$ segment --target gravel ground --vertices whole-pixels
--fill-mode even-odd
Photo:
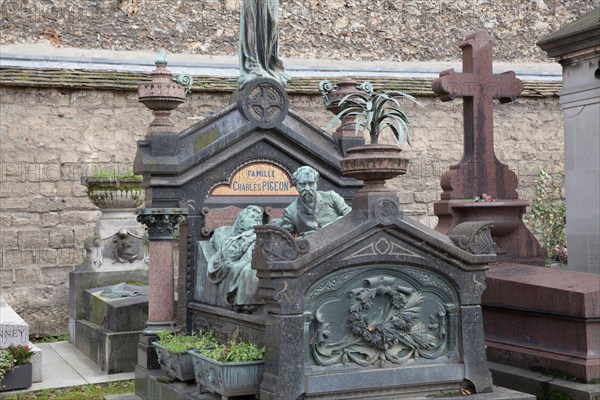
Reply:
[[[534,43],[594,8],[595,0],[466,0],[281,0],[280,5],[280,51],[282,56],[295,58],[396,61],[446,61],[459,59],[460,53],[456,46],[465,35],[475,30],[486,29],[495,41],[495,60],[519,62],[550,61]],[[216,55],[235,55],[237,51],[240,0],[4,0],[0,0],[2,14],[0,44],[49,42],[53,45],[93,49],[130,50],[157,50],[164,47],[168,52]]]

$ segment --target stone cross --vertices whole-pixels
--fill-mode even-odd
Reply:
[[[498,98],[501,103],[512,102],[523,90],[523,83],[515,77],[515,73],[511,71],[499,74],[492,74],[492,47],[489,34],[483,30],[470,35],[459,45],[463,53],[463,73],[457,73],[452,69],[442,71],[439,78],[435,79],[432,85],[433,90],[444,102],[463,96],[464,128],[464,153],[460,162],[443,175],[441,183],[443,190],[441,199],[467,199],[486,193],[494,198],[511,199],[518,198],[516,191],[517,183],[516,175],[497,159],[494,152],[493,135],[493,99]]]

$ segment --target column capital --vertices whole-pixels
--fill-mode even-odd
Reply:
[[[187,210],[180,208],[144,208],[139,210],[138,209],[137,221],[147,227],[150,242],[151,241],[168,241],[175,240],[178,233],[180,224],[185,221],[185,215],[187,214]]]

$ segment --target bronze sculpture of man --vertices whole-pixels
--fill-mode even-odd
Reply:
[[[240,30],[239,53],[240,72],[239,85],[242,87],[256,77],[265,77],[274,79],[284,85],[290,78],[284,71],[283,63],[278,56],[278,22],[279,0],[243,0],[240,17]]]
[[[284,210],[284,214],[281,226],[292,233],[303,235],[307,235],[335,221],[350,212],[351,208],[340,195],[333,191],[317,191],[317,184],[319,177],[318,171],[308,166],[302,166],[296,170],[292,176],[293,183],[301,196],[297,199]]]

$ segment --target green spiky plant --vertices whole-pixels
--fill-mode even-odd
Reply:
[[[352,121],[342,123],[342,127],[354,124],[356,136],[363,129],[369,132],[371,144],[377,144],[381,133],[388,128],[392,132],[399,143],[403,142],[405,137],[408,144],[410,145],[409,131],[412,127],[409,119],[402,109],[400,100],[407,100],[415,104],[420,105],[420,103],[412,96],[403,92],[397,91],[385,91],[381,92],[372,91],[368,92],[358,92],[350,94],[341,99],[337,105],[342,109],[332,120],[330,124],[329,129],[333,128],[338,121],[348,117],[354,117]]]

